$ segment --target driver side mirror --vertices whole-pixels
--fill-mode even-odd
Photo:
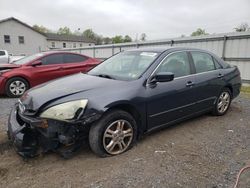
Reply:
[[[160,72],[162,73],[158,73],[152,77],[151,76],[150,83],[164,82],[168,82],[173,80],[174,78],[174,73],[170,72]]]
[[[35,61],[31,63],[31,66],[37,66],[42,65],[42,63],[39,59],[38,61]]]

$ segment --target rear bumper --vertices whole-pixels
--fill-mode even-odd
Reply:
[[[232,86],[233,92],[233,97],[232,95],[233,99],[237,97],[240,93],[241,87],[242,85],[241,80],[239,83],[235,84]]]

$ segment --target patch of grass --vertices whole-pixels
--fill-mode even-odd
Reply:
[[[245,93],[249,93],[250,95],[250,86],[242,86],[241,88],[241,92]]]
[[[245,97],[246,98],[250,98],[250,86],[242,86],[241,89],[241,96]]]

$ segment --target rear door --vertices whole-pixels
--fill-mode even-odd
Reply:
[[[162,72],[170,72],[174,73],[174,80],[167,82],[157,83],[154,85],[150,85],[146,88],[147,96],[147,100],[148,128],[150,130],[162,126],[166,125],[169,123],[185,117],[195,112],[196,94],[195,83],[195,75],[192,74],[192,69],[188,55],[186,52],[175,52],[165,58],[156,70],[154,74]]]
[[[196,72],[195,80],[197,92],[197,109],[200,110],[205,110],[205,109],[213,107],[213,105],[220,91],[221,90],[224,83],[223,78],[222,70],[220,64],[209,54],[204,52],[196,51],[190,51],[192,61],[193,61]]]
[[[92,69],[93,63],[92,65],[93,61],[92,59],[81,55],[75,54],[65,53],[64,55],[63,53],[64,64],[63,66],[64,70],[64,74],[67,75],[76,73],[81,72],[87,72],[91,67]]]

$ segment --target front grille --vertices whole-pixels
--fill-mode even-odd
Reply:
[[[16,118],[17,122],[21,125],[24,125],[25,123],[21,118],[18,111],[20,110],[17,110],[16,114]]]

